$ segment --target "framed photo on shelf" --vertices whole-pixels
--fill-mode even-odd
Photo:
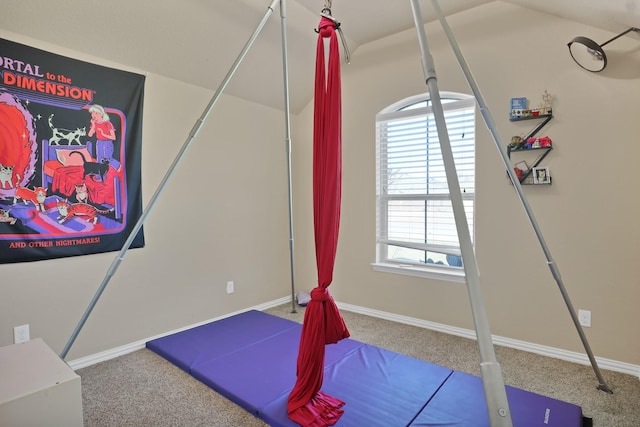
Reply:
[[[524,173],[525,173],[529,171],[529,166],[525,160],[519,162],[514,166],[516,167],[522,171]]]
[[[550,184],[551,180],[548,167],[534,167],[532,173],[533,171],[533,176],[534,184]]]

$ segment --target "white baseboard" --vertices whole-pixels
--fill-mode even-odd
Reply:
[[[264,310],[290,302],[291,296],[286,296],[272,301],[201,322],[115,348],[67,362],[70,367],[74,370],[83,368],[145,348],[148,341],[166,336],[251,310]],[[419,327],[475,340],[476,336],[475,331],[409,317],[344,303],[337,302],[338,307],[343,310]],[[584,365],[591,365],[588,356],[584,354],[503,337],[492,335],[492,339],[494,344]],[[632,375],[640,378],[640,366],[595,356],[599,368]]]
[[[145,348],[147,342],[159,338],[196,327],[251,310],[257,310],[261,311],[284,304],[292,300],[290,296],[281,298],[269,302],[231,313],[215,318],[207,320],[155,336],[141,340],[91,355],[67,362],[70,368],[74,370],[80,369],[86,367],[118,357]]]
[[[476,331],[423,320],[349,304],[336,302],[339,308],[344,310],[401,323],[424,328],[453,335],[476,340]],[[591,365],[589,358],[586,354],[579,353],[513,339],[492,335],[493,344],[498,345],[554,358],[584,365]],[[599,368],[632,375],[640,378],[640,366],[614,360],[599,357],[595,357],[597,363]]]

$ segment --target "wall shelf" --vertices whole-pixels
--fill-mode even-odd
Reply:
[[[552,113],[544,114],[535,114],[535,110],[533,110],[533,114],[521,117],[511,117],[510,122],[517,122],[531,120],[542,119],[542,121],[524,137],[522,137],[522,145],[509,144],[507,148],[507,153],[510,160],[513,153],[537,152],[538,156],[530,166],[527,162],[527,171],[523,173],[519,180],[522,185],[550,185],[552,180],[550,176],[548,178],[548,182],[542,183],[536,183],[532,175],[534,168],[538,167],[540,164],[553,148],[552,146],[527,148],[524,146],[530,138],[534,137],[553,117]]]
[[[523,139],[526,142],[528,138],[530,138],[536,135],[553,117],[552,113],[544,114],[532,115],[521,117],[511,117],[510,120],[511,122],[515,122],[531,120],[540,119],[545,119],[540,123],[526,135]]]
[[[519,179],[521,184],[526,185],[550,185],[552,180],[552,179],[549,175],[549,182],[547,183],[539,184],[534,182],[532,174],[534,168],[538,167],[542,161],[550,152],[554,148],[551,146],[547,147],[529,148],[512,149],[509,147],[507,151],[510,159],[511,159],[511,154],[514,153],[537,152],[538,156],[531,165],[528,165],[528,169]]]

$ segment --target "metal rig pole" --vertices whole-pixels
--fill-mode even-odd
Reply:
[[[294,257],[294,241],[293,218],[292,181],[291,155],[290,114],[288,68],[286,13],[286,0],[280,0],[282,52],[283,68],[284,101],[285,119],[285,132],[287,161],[288,181],[288,197],[289,219],[289,238],[291,295],[292,313],[296,313],[295,298]]]
[[[612,391],[605,382],[581,325],[577,314],[572,304],[563,282],[559,271],[553,259],[532,211],[513,168],[511,167],[508,156],[497,132],[490,112],[450,29],[440,8],[437,0],[432,0],[433,6],[444,30],[477,101],[485,122],[500,153],[511,180],[533,228],[546,258],[548,265],[561,293],[583,345],[599,382],[598,389],[612,394]]]
[[[476,260],[465,213],[463,201],[453,156],[438,88],[434,63],[429,51],[420,8],[418,0],[412,0],[412,9],[422,55],[422,64],[430,94],[448,183],[456,226],[459,238],[463,263],[481,358],[480,368],[490,423],[492,427],[512,427],[512,421],[503,378],[500,366],[497,362],[491,336],[489,324],[484,306]]]
[[[166,185],[191,144],[195,139],[205,121],[250,49],[261,32],[276,6],[282,0],[274,0],[268,8],[260,23],[245,45],[200,117],[194,125],[178,154],[169,168],[145,209],[130,233],[121,250],[112,263],[102,282],[60,354],[60,358],[64,360],[103,292],[122,261],[125,255]]]

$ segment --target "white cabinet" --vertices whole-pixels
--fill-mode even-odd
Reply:
[[[83,427],[81,384],[80,377],[44,343],[41,338],[0,348],[0,426],[23,427]]]

